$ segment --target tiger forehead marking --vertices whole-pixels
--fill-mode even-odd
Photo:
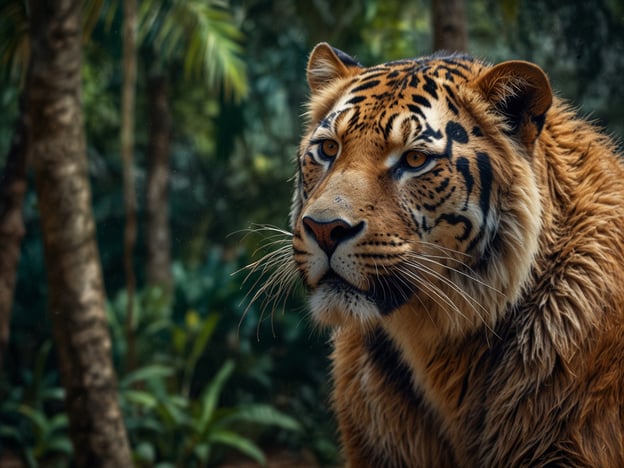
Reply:
[[[421,138],[428,140],[441,137],[440,131],[432,129],[427,123],[427,110],[440,105],[437,80],[443,80],[440,93],[445,95],[443,103],[452,114],[458,117],[459,113],[453,88],[466,80],[465,73],[470,67],[459,60],[440,59],[431,63],[412,61],[391,62],[385,65],[372,68],[355,78],[335,108],[337,109],[320,123],[324,126],[329,126],[336,115],[339,121],[346,122],[345,138],[350,133],[373,132],[381,135],[386,139],[394,139],[403,143],[408,141],[411,134],[422,132]],[[346,108],[350,110],[348,119],[344,114]],[[392,135],[393,130],[400,135]]]

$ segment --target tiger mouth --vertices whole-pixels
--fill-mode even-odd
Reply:
[[[410,300],[414,293],[414,287],[407,282],[390,276],[380,276],[371,279],[371,288],[367,290],[362,289],[352,284],[332,270],[330,270],[322,277],[316,288],[324,286],[332,292],[336,294],[359,295],[369,302],[375,304],[381,315],[388,315],[403,305]]]

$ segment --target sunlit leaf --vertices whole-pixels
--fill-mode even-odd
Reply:
[[[203,393],[200,402],[201,406],[200,410],[200,414],[196,428],[200,434],[205,432],[217,406],[218,400],[224,385],[235,369],[235,363],[231,360],[225,361],[225,363],[217,373]]]
[[[126,389],[128,390],[124,390],[123,395],[124,399],[129,402],[147,408],[153,408],[157,406],[158,400],[156,396],[148,392],[137,390]]]
[[[45,388],[41,390],[41,401],[47,401],[53,400],[62,401],[65,397],[65,389],[61,387],[53,387],[49,388]]]
[[[125,376],[120,382],[120,387],[127,388],[135,383],[152,379],[160,379],[168,377],[172,375],[174,371],[169,367],[157,364],[153,364],[139,368],[125,375]]]
[[[199,358],[206,348],[214,332],[220,316],[216,314],[211,314],[203,321],[200,332],[194,341],[190,354],[187,360],[191,373]]]

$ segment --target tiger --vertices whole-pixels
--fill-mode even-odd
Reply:
[[[291,234],[285,247],[261,260],[279,270],[261,289],[274,295],[296,274],[307,291],[311,323],[331,330],[331,405],[337,421],[342,457],[347,467],[476,467],[523,466],[624,467],[624,169],[616,140],[553,93],[547,74],[535,63],[515,59],[494,65],[467,55],[441,53],[365,67],[349,54],[322,42],[309,53],[306,74],[310,92],[297,159],[290,215]]]

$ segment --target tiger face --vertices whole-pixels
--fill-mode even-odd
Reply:
[[[336,326],[348,324],[370,327],[398,313],[408,313],[412,322],[429,324],[439,333],[465,333],[482,324],[493,324],[505,308],[516,300],[530,272],[530,264],[536,251],[541,212],[538,185],[531,166],[531,150],[550,102],[548,80],[536,66],[523,62],[509,62],[492,68],[466,57],[458,56],[396,61],[365,69],[346,54],[321,43],[312,53],[308,65],[308,80],[311,90],[307,131],[301,142],[291,218],[294,262],[310,293],[310,310],[317,323]]]

